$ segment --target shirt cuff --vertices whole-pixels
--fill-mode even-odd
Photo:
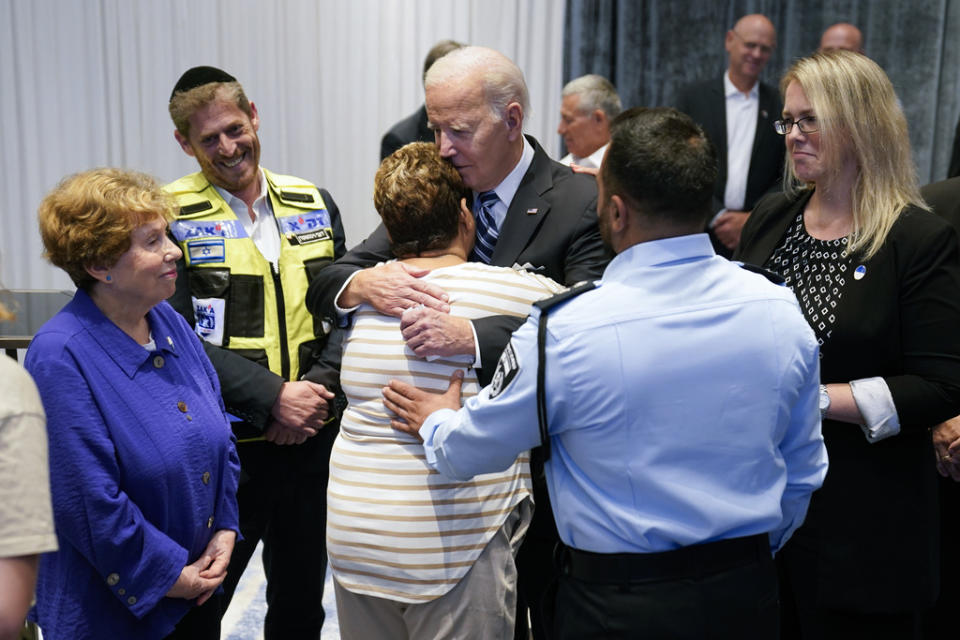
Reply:
[[[854,400],[865,422],[861,427],[868,441],[873,443],[898,434],[900,430],[899,420],[892,396],[887,384],[882,377],[869,378],[849,381]]]
[[[434,445],[433,441],[436,430],[442,423],[456,414],[456,411],[449,409],[439,409],[428,416],[419,429],[419,434],[423,441],[426,462],[436,471],[436,467],[437,459],[434,450]]]
[[[472,321],[469,322],[473,335],[475,348],[474,361],[472,365],[473,369],[478,369],[482,368],[482,364],[480,346],[478,337],[476,329]]]
[[[349,317],[360,305],[345,309],[340,307],[337,302],[347,287],[357,274],[360,271],[354,271],[347,279],[337,293],[334,299],[334,305],[337,317],[337,325],[342,328],[349,325]]]

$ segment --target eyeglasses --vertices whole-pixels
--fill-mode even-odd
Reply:
[[[741,40],[746,48],[752,50],[756,49],[762,54],[766,56],[772,55],[773,49],[772,47],[755,42],[745,40],[741,35],[734,30],[730,30],[737,38]]]
[[[773,123],[776,132],[780,135],[785,136],[791,131],[795,124],[801,133],[808,134],[818,132],[819,128],[816,116],[807,116],[796,120],[789,118],[778,120]]]

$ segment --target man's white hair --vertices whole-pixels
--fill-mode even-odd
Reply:
[[[622,110],[621,100],[613,84],[603,76],[595,74],[588,74],[572,80],[565,85],[562,91],[563,98],[573,95],[580,96],[578,110],[583,113],[591,113],[597,109],[601,109],[606,115],[609,120],[613,120]]]
[[[520,104],[526,116],[529,109],[529,99],[528,90],[521,70],[508,58],[498,51],[485,47],[470,46],[452,51],[436,61],[427,72],[424,85],[427,90],[438,85],[458,82],[468,78],[480,78],[483,86],[486,102],[495,117],[504,119],[508,104],[515,102]]]

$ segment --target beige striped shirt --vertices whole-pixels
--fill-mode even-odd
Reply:
[[[391,379],[402,380],[423,389],[446,390],[453,370],[466,369],[462,392],[463,400],[479,392],[476,374],[469,366],[472,355],[429,360],[416,357],[402,340],[398,318],[384,316],[365,305],[356,310],[353,326],[344,342],[341,383],[349,401],[331,457],[328,491],[327,547],[334,576],[343,587],[353,592],[413,603],[429,601],[445,594],[465,575],[516,504],[532,495],[528,458],[525,453],[503,472],[480,475],[465,483],[451,480],[428,468],[421,444],[416,438],[390,428],[390,412],[382,405],[381,390]],[[451,315],[473,319],[493,315],[528,316],[532,302],[563,290],[562,286],[543,276],[477,263],[467,263],[433,270],[425,278],[450,294]]]

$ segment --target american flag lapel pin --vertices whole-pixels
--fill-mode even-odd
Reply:
[[[538,208],[529,208],[531,209],[527,209],[526,214],[529,215],[536,215],[538,212]]]

